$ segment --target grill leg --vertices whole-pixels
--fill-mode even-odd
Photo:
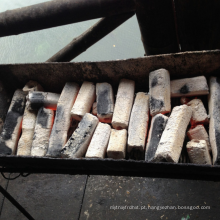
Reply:
[[[22,213],[30,220],[34,220],[34,219],[20,204],[6,191],[0,184],[0,191],[13,205]]]

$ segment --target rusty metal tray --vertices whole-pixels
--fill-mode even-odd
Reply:
[[[7,87],[9,92],[13,93],[14,89],[21,88],[30,79],[38,81],[47,91],[60,93],[66,81],[74,81],[80,83],[86,80],[97,82],[107,81],[112,84],[116,92],[120,78],[126,78],[136,80],[136,91],[148,92],[148,76],[151,71],[161,68],[165,68],[170,71],[171,79],[190,77],[202,75],[208,77],[212,75],[216,76],[220,75],[220,50],[215,50],[211,51],[188,52],[172,54],[151,56],[125,60],[97,62],[65,63],[44,63],[22,64],[0,64],[0,79]],[[103,159],[67,159],[39,157],[9,156],[0,156],[0,172],[7,172],[50,173],[108,175],[133,176],[175,178],[213,180],[220,181],[220,166],[185,164],[159,163],[151,163],[143,161]]]

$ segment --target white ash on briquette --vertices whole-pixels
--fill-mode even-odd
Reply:
[[[168,118],[167,116],[160,114],[158,114],[154,116],[151,121],[151,124],[148,136],[146,148],[145,157],[145,161],[149,161],[148,162],[152,161],[154,157],[158,147],[159,142],[161,138],[163,132],[165,128]]]
[[[170,75],[168,71],[164,69],[158,69],[160,70],[156,70],[150,73],[149,78],[149,85],[150,105],[150,112],[151,116],[153,116],[160,113],[165,114],[170,112],[171,111],[171,107],[170,88]]]
[[[22,124],[22,134],[19,140],[17,150],[17,155],[23,156],[27,156],[31,155],[31,151],[33,139],[35,127],[35,125],[37,117],[37,110],[28,110],[28,108],[26,105],[25,109]]]
[[[87,158],[105,158],[105,156],[109,140],[111,131],[111,129],[110,125],[103,123],[99,122],[97,127],[92,138],[85,156]]]
[[[2,133],[0,135],[0,154],[5,155],[15,155],[16,150],[18,142],[21,132],[21,125],[25,107],[25,99],[26,93],[19,89],[15,91],[6,117],[5,122]]]
[[[114,109],[114,95],[112,87],[110,84],[105,82],[106,83],[97,83],[96,86],[96,92],[97,110],[97,116],[100,122],[111,123],[112,118]]]
[[[48,108],[54,110],[56,110],[58,101],[60,96],[60,94],[53,93],[47,92],[34,91],[30,91],[27,96],[27,101],[26,105],[27,105],[29,110],[37,110],[42,107]]]
[[[213,162],[214,165],[220,165],[220,78],[218,77],[211,77],[210,80],[209,84],[210,86],[210,92],[208,104],[209,106],[210,123],[209,126],[209,135],[211,147],[212,148]]]
[[[27,156],[31,155],[31,151],[33,138],[35,126],[37,115],[37,110],[29,110],[27,105],[25,108],[22,124],[22,134],[19,140],[17,150],[17,155],[20,155]],[[27,94],[31,91],[43,91],[43,89],[41,85],[38,82],[30,80],[24,87],[23,90]]]
[[[71,115],[71,110],[75,101],[76,98],[79,91],[79,85],[75,83],[73,83],[67,82],[64,87],[58,101],[57,107],[56,114],[53,127],[52,130],[49,141],[49,145],[48,150],[46,156],[51,157],[60,157],[60,152],[63,147],[66,143],[67,139],[67,135],[70,125],[71,119],[70,121]]]
[[[135,86],[135,82],[132,80],[125,79],[121,79],[120,83],[119,84],[117,93],[116,98],[115,106],[112,121],[112,126],[113,128],[118,130],[123,129],[127,129],[128,127],[130,116],[131,111],[133,103],[134,98]]]
[[[96,127],[97,126],[99,121],[97,117],[89,113],[86,113],[83,117],[79,124],[77,128],[73,133],[69,140],[67,142],[63,149],[61,151],[61,156],[64,158],[80,158],[84,156],[88,148],[89,144],[91,140]]]
[[[80,89],[74,104],[72,108],[71,113],[72,118],[77,119],[75,120],[81,121],[81,120],[86,113],[89,113],[95,100],[95,87],[94,83],[86,81],[84,81]]]
[[[135,99],[132,109],[129,124],[128,131],[127,152],[129,153],[133,150],[142,152],[144,156],[144,153],[145,145],[147,134],[149,118],[149,95],[143,92],[139,92],[138,94],[137,92]]]
[[[192,115],[192,108],[186,105],[180,105],[182,106],[178,106],[174,107],[169,118],[164,131],[161,138],[156,152],[153,161],[156,162],[164,161],[177,163],[179,159],[183,145],[183,143],[185,136],[187,127],[190,121],[190,119]]]
[[[179,97],[186,96],[184,97],[190,96],[194,96],[205,95],[209,94],[209,90],[206,78],[204,76],[200,76],[198,77],[188,78],[173,80],[171,80],[170,85],[171,93],[171,97]]]
[[[31,152],[31,156],[38,156],[42,157],[46,155],[47,149],[48,151],[49,139],[50,135],[54,119],[54,111],[50,109],[47,109],[43,107],[41,107],[38,112],[35,127],[33,139]]]
[[[207,143],[207,147],[208,145],[209,152],[211,152],[211,147],[208,134],[206,131],[205,127],[202,125],[198,125],[194,128],[192,128],[188,130],[187,135],[190,140],[196,139],[199,140],[205,140]]]
[[[119,130],[111,129],[111,133],[109,141],[107,150],[107,154],[108,158],[119,159],[124,159],[126,155],[126,150],[127,134],[127,130],[125,129]]]
[[[192,100],[185,105],[187,105],[191,107],[192,109],[192,115],[191,122],[193,125],[200,124],[207,124],[209,121],[209,119],[205,108],[202,101],[199,99],[194,99]]]
[[[205,140],[198,140],[194,139],[189,142],[188,142],[186,147],[187,149],[188,154],[190,159],[190,162],[196,164],[207,164],[211,165],[212,164],[211,159],[208,148],[207,143]]]

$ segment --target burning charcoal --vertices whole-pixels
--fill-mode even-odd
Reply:
[[[49,139],[51,131],[53,125],[54,115],[54,111],[50,109],[47,109],[42,107],[42,108],[39,109],[35,126],[34,134],[33,139],[31,152],[31,156],[41,156],[41,157],[45,156],[48,148]]]
[[[71,113],[72,118],[76,119],[76,120],[80,121],[85,114],[90,112],[92,106],[95,100],[95,85],[91,82],[84,81],[79,91],[78,95],[74,104],[72,108]]]
[[[111,123],[113,113],[114,109],[114,96],[112,86],[108,83],[97,83],[96,86],[96,91],[97,109],[97,116],[99,119],[99,121],[107,123]]]
[[[190,121],[190,119],[192,115],[192,108],[186,105],[180,105],[182,106],[178,106],[174,107],[166,125],[165,129],[160,140],[157,150],[155,154],[154,162],[164,161],[177,163],[179,159],[181,152],[185,136],[186,129]]]
[[[57,103],[59,99],[60,95],[60,94],[46,92],[34,91],[30,91],[28,95],[27,96],[27,105],[29,110],[37,110],[42,107],[54,110],[56,110],[57,106]]]
[[[92,114],[96,116],[97,116],[97,102],[94,102],[92,108]]]
[[[207,143],[208,148],[211,153],[211,146],[209,141],[208,132],[207,134],[206,130],[203,125],[197,125],[195,128],[191,129],[187,132],[187,135],[190,140],[194,139],[201,140],[205,140]]]
[[[207,142],[204,140],[198,140],[194,139],[189,142],[188,142],[186,147],[187,149],[188,154],[190,159],[190,162],[196,164],[207,164],[211,165],[212,164],[210,155],[208,149]]]
[[[138,92],[136,96],[134,104],[132,109],[128,130],[128,146],[127,150],[129,154],[133,149],[142,152],[144,156],[145,143],[147,134],[147,133],[149,117],[149,97],[146,93],[142,92]]]
[[[181,97],[180,101],[182,105],[183,104],[188,104],[186,103],[190,102],[190,99],[186,97]]]
[[[126,150],[127,134],[127,130],[125,129],[119,130],[111,129],[111,133],[107,150],[107,154],[108,158],[119,159],[124,159],[126,155]]]
[[[33,91],[44,91],[44,90],[41,85],[37,82],[32,80],[31,80],[24,86],[23,90],[25,93],[26,91],[28,95],[28,92]]]
[[[96,127],[97,126],[99,121],[98,118],[89,113],[86,113],[80,122],[77,129],[74,132],[71,137],[67,142],[63,149],[61,151],[61,155],[62,157],[71,158],[80,158],[84,156],[87,150],[92,137]]]
[[[2,133],[0,135],[0,154],[7,155],[15,154],[18,141],[20,136],[21,130],[21,125],[25,107],[25,97],[26,93],[21,90],[16,90],[14,94],[8,111],[3,129]]]
[[[105,156],[109,139],[110,137],[111,129],[110,125],[99,122],[97,127],[95,131],[89,146],[85,157],[90,158],[105,158]]]
[[[186,96],[192,96],[205,95],[209,94],[209,90],[206,79],[204,76],[198,76],[200,77],[188,78],[180,79],[176,80],[172,80],[170,83],[171,89],[171,97],[182,97],[183,95]]]
[[[4,123],[8,110],[11,100],[12,94],[7,91],[6,91],[5,87],[1,81],[0,84],[0,104],[1,102],[0,109],[0,132],[1,134],[4,124]]]
[[[20,139],[18,143],[17,155],[20,155],[27,156],[31,155],[31,150],[33,138],[35,126],[37,115],[37,111],[32,111],[27,109],[29,108],[26,106],[24,113],[22,124],[22,134]]]
[[[160,140],[163,132],[165,128],[168,118],[168,117],[161,114],[157,114],[152,118],[151,125],[149,133],[146,147],[145,160],[149,162],[152,161],[155,155]]]
[[[210,80],[210,86],[209,105],[209,113],[210,117],[209,130],[209,135],[211,147],[212,148],[213,162],[214,165],[220,165],[220,78],[216,77],[211,77]]]
[[[129,120],[132,107],[134,98],[135,84],[135,82],[131,80],[126,79],[122,79],[120,82],[118,89],[115,106],[112,121],[112,127],[118,130],[123,129],[127,129],[128,127]]]
[[[28,156],[31,155],[31,150],[34,132],[37,115],[37,111],[28,110],[28,106],[25,107],[25,109],[22,124],[22,134],[20,139],[18,143],[17,154],[18,155]],[[24,86],[23,91],[27,93],[26,94],[31,91],[43,91],[43,89],[39,83],[31,80]]]
[[[201,100],[199,99],[194,99],[189,102],[186,104],[192,108],[192,115],[191,122],[193,125],[202,123],[205,124],[203,123],[208,123],[209,121],[207,113],[205,108]]]
[[[158,70],[151,72],[149,76],[149,84],[150,104],[150,114],[153,116],[160,113],[164,114],[170,112],[171,110],[170,88],[170,75],[168,71],[164,69],[158,69]]]
[[[63,147],[66,143],[67,139],[67,134],[70,126],[71,120],[71,110],[73,106],[75,100],[79,91],[79,85],[75,83],[67,82],[65,85],[58,101],[55,119],[51,134],[49,141],[49,147],[46,156],[51,157],[60,157],[60,152]]]

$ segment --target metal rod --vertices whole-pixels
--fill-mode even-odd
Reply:
[[[141,33],[142,37],[142,40],[146,54],[146,55],[150,55],[165,54],[179,52],[179,46],[178,48],[177,38],[175,30],[175,25],[173,8],[172,1],[174,0],[135,0],[136,4],[136,13]]]
[[[135,7],[135,4],[133,0],[55,0],[20,8],[6,11],[0,14],[0,37],[19,34],[53,27],[87,20],[119,14],[134,11]]]
[[[123,23],[134,15],[134,12],[131,12],[123,14],[108,17],[100,19],[96,24],[91,27],[81,35],[74,39],[67,45],[46,61],[47,62],[66,62],[70,61],[85,51],[91,46],[104,37],[112,31]]]
[[[34,220],[34,219],[20,204],[6,191],[0,184],[0,191],[13,205],[22,213],[30,220]]]

